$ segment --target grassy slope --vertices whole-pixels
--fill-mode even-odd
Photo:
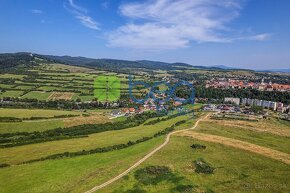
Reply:
[[[95,154],[73,158],[69,158],[58,160],[51,160],[7,168],[0,170],[0,193],[44,193],[48,192],[52,193],[69,192],[81,192],[80,190],[87,190],[95,184],[99,184],[123,171],[164,140],[164,137],[160,137],[119,151],[115,151],[101,154]]]
[[[136,140],[148,136],[148,137],[153,135],[157,132],[162,130],[172,125],[176,122],[181,120],[185,120],[188,118],[186,116],[182,116],[170,120],[153,125],[143,126],[144,125],[123,130],[115,131],[109,131],[90,135],[86,138],[81,138],[65,140],[56,141],[33,144],[1,149],[0,156],[0,163],[9,163],[14,164],[50,155],[52,154],[61,153],[68,151],[77,151],[93,149],[99,147],[104,147],[115,144],[126,143],[130,140]]]
[[[261,192],[265,193],[280,192],[289,192],[290,188],[289,186],[290,178],[288,174],[290,171],[290,166],[281,162],[258,155],[218,144],[210,143],[182,137],[173,137],[169,145],[156,154],[138,168],[139,169],[147,166],[154,165],[169,166],[175,174],[182,179],[176,184],[168,181],[160,182],[157,186],[149,185],[146,186],[139,183],[134,177],[134,172],[131,172],[128,176],[104,189],[99,192],[124,192],[131,189],[132,190],[134,186],[138,186],[142,189],[149,192],[154,192],[171,193],[173,188],[179,185],[197,185],[202,190],[210,189],[216,192],[230,193],[233,192]],[[196,174],[191,162],[199,158],[203,158],[216,168],[214,175]],[[194,143],[202,144],[207,146],[207,150],[193,150],[190,146]]]
[[[228,126],[224,126],[207,122],[204,122],[199,125],[196,131],[204,133],[222,136],[240,140],[267,147],[287,153],[290,153],[290,142],[289,137],[285,137],[263,132],[255,132],[255,131],[232,127]]]
[[[7,133],[22,132],[26,132],[43,131],[52,129],[60,127],[63,127],[64,125],[62,120],[40,120],[42,121],[24,122],[18,122],[8,123],[0,122],[0,133]]]
[[[0,108],[0,117],[14,117],[21,118],[40,117],[50,117],[62,115],[79,115],[83,114],[81,112],[73,111],[52,110],[36,109],[8,109]]]

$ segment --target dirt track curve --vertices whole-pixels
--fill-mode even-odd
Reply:
[[[131,171],[135,168],[137,167],[146,160],[153,155],[158,151],[168,144],[168,143],[170,139],[171,135],[182,132],[194,129],[196,128],[201,120],[206,119],[209,115],[209,114],[204,117],[199,119],[194,125],[192,128],[175,131],[174,131],[170,133],[166,136],[166,139],[163,144],[162,144],[153,150],[141,159],[135,163],[135,164],[130,167],[125,171],[115,177],[100,185],[94,187],[90,190],[85,192],[86,193],[92,193],[100,189],[105,187],[110,184],[118,180],[129,173]]]
[[[200,140],[205,141],[222,144],[223,145],[229,146],[247,151],[259,154],[273,159],[278,160],[287,164],[290,164],[290,154],[289,154],[275,150],[265,147],[246,142],[239,140],[229,138],[220,136],[207,134],[194,132],[192,131],[185,131],[183,132],[178,134],[178,136],[184,136],[189,137]]]

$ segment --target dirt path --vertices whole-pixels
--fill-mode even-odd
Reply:
[[[199,140],[217,143],[225,145],[255,153],[283,162],[287,164],[290,164],[290,154],[285,153],[275,150],[257,145],[242,141],[234,139],[224,137],[220,136],[206,134],[194,132],[192,131],[184,131],[176,135],[181,136],[185,136],[194,138]]]
[[[201,120],[206,119],[208,118],[209,114],[204,117],[199,119],[192,128],[182,130],[174,131],[170,133],[166,136],[166,139],[163,144],[154,149],[149,153],[130,167],[125,171],[115,177],[100,185],[94,187],[90,190],[85,192],[86,193],[92,193],[100,189],[105,187],[110,184],[118,180],[129,173],[131,171],[135,168],[137,167],[158,151],[168,144],[168,143],[170,139],[171,135],[179,133],[193,129],[195,129],[198,125]]]

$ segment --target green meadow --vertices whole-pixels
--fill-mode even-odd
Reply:
[[[164,193],[181,192],[177,190],[188,190],[184,192],[222,192],[226,193],[239,192],[263,192],[267,193],[278,192],[288,192],[289,188],[290,176],[288,175],[290,171],[290,166],[281,162],[255,154],[218,144],[206,142],[184,137],[172,137],[170,143],[135,170],[120,180],[108,186],[100,191],[105,193],[114,192],[160,192]],[[169,167],[171,171],[171,175],[164,175],[159,178],[157,182],[153,180],[151,182],[144,184],[136,179],[136,171],[149,166],[165,166]],[[213,174],[204,174],[196,173],[192,162],[201,158],[203,159],[216,169]],[[206,150],[195,150],[190,147],[193,144],[201,144],[206,146]]]

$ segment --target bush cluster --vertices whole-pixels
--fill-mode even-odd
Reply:
[[[197,173],[212,174],[214,173],[215,168],[211,167],[210,164],[205,161],[201,158],[197,160],[196,160],[193,162],[195,167],[195,172]]]
[[[191,148],[196,149],[206,149],[206,146],[204,145],[198,144],[194,144],[190,146]]]

